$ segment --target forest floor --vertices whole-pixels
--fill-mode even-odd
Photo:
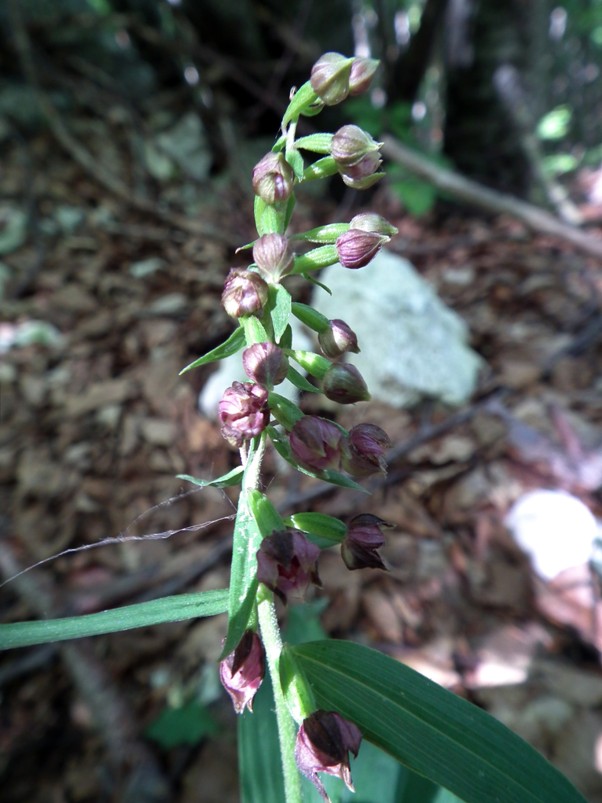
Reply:
[[[215,423],[199,414],[196,400],[211,367],[178,376],[179,369],[226,338],[230,324],[218,301],[235,247],[252,239],[250,198],[231,184],[216,188],[192,223],[204,231],[183,231],[159,211],[153,218],[105,191],[44,134],[26,144],[13,141],[5,158],[0,224],[4,286],[0,335],[0,569],[4,578],[62,551],[115,539],[104,546],[69,553],[12,580],[1,589],[2,621],[91,612],[169,594],[227,586],[229,534],[235,493],[188,488],[176,474],[215,478],[236,464],[237,454],[226,446]],[[503,523],[510,507],[525,492],[536,489],[564,490],[581,499],[597,518],[602,517],[601,266],[553,237],[533,236],[513,219],[411,219],[381,190],[375,203],[401,230],[390,247],[410,261],[469,326],[472,346],[488,365],[474,400],[461,411],[435,410],[429,419],[371,402],[342,412],[341,424],[368,419],[383,426],[395,441],[387,479],[374,483],[371,510],[394,525],[383,553],[391,571],[346,571],[338,554],[323,554],[320,567],[324,590],[309,593],[308,600],[327,598],[320,622],[328,632],[375,646],[491,711],[550,757],[594,801],[602,801],[602,684],[598,652],[602,647],[602,608],[585,566],[547,585],[537,578]],[[225,631],[222,616],[1,654],[0,783],[3,802],[155,800],[162,784],[173,802],[229,803],[238,800],[233,712],[216,682],[215,663]],[[311,507],[344,518],[361,511],[361,500],[348,491],[317,490],[314,481],[282,472],[273,461],[271,491],[283,509]],[[299,209],[307,227],[338,218],[332,202]],[[180,187],[163,200],[179,200]]]

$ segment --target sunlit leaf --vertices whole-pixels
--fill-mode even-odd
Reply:
[[[223,343],[204,355],[194,361],[180,371],[180,375],[194,368],[211,363],[211,362],[221,360],[230,356],[238,352],[245,344],[245,334],[242,328],[238,327]]]
[[[220,477],[213,480],[204,480],[196,478],[190,475],[177,475],[177,478],[183,480],[193,483],[195,485],[202,487],[213,487],[220,488],[229,487],[240,484],[244,471],[243,466],[238,466]]]
[[[317,705],[328,710],[335,710],[358,726],[365,738],[389,753],[406,767],[448,789],[467,803],[494,801],[498,803],[586,803],[584,799],[562,774],[550,764],[537,751],[484,711],[452,694],[412,669],[377,651],[350,642],[329,640],[288,647],[311,686]]]

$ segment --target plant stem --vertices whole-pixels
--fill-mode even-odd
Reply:
[[[279,669],[279,660],[282,649],[282,641],[273,599],[265,598],[258,602],[258,618],[269,671],[272,682],[277,722],[285,791],[285,797],[286,803],[302,803],[300,778],[295,759],[294,749],[296,734],[294,722],[289,712],[280,682]]]

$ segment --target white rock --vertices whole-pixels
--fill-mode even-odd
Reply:
[[[324,270],[318,278],[332,290],[332,297],[316,286],[312,304],[330,319],[343,319],[356,333],[361,351],[349,360],[357,367],[366,381],[373,398],[401,407],[412,406],[425,398],[434,398],[450,405],[461,405],[469,399],[475,388],[478,372],[483,363],[480,357],[467,346],[467,327],[459,316],[444,305],[433,290],[408,261],[384,249],[363,269],[351,270],[335,265]]]
[[[506,516],[505,523],[517,543],[530,557],[534,569],[544,580],[551,580],[564,570],[587,563],[591,558],[595,540],[599,535],[598,525],[591,511],[577,498],[563,491],[551,490],[535,490],[527,493],[518,499]]]

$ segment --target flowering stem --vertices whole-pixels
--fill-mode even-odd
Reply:
[[[282,648],[282,641],[273,598],[270,594],[270,599],[265,597],[258,602],[258,618],[269,671],[272,682],[278,730],[285,791],[285,803],[301,803],[302,799],[299,773],[296,763],[294,750],[295,746],[296,731],[294,722],[289,712],[280,682],[279,667],[279,661]]]

